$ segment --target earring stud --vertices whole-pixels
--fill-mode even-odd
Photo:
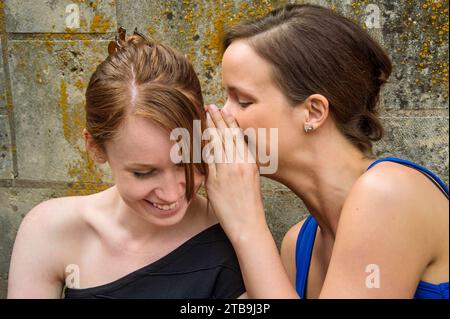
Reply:
[[[313,126],[309,124],[305,124],[304,127],[305,132],[307,133],[314,130]]]

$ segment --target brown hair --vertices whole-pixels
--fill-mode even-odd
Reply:
[[[135,30],[134,34],[126,39],[125,29],[119,28],[119,35],[115,41],[110,42],[108,47],[109,55],[97,68],[90,80],[86,93],[86,128],[89,132],[100,149],[106,152],[105,143],[113,139],[118,133],[120,128],[129,116],[140,116],[150,119],[169,131],[175,128],[184,128],[188,130],[191,138],[194,136],[193,127],[193,121],[197,119],[201,120],[201,130],[206,128],[206,117],[200,83],[192,66],[184,55],[172,48],[161,44],[156,44],[149,41]],[[194,192],[194,169],[207,176],[208,172],[206,163],[191,164],[193,155],[191,139],[190,147],[190,163],[184,163],[186,183],[186,196],[190,201]]]
[[[271,64],[275,82],[293,105],[303,102],[308,96],[318,93],[324,95],[329,101],[331,115],[334,119],[339,130],[355,145],[368,156],[372,156],[372,142],[383,138],[383,129],[377,111],[380,89],[390,75],[392,68],[390,59],[380,45],[371,38],[366,31],[349,20],[324,7],[312,5],[287,5],[269,13],[263,18],[238,25],[232,28],[226,33],[223,44],[226,49],[234,40],[245,39],[255,51],[259,55]]]

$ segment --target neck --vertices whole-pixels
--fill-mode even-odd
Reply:
[[[335,238],[342,207],[356,180],[362,175],[373,160],[367,158],[357,149],[342,137],[338,143],[331,143],[324,141],[320,143],[313,142],[309,145],[320,145],[320,147],[307,149],[303,147],[297,147],[289,152],[289,161],[280,163],[277,173],[268,177],[273,179],[287,186],[304,202],[309,212],[317,221],[322,233]]]
[[[114,211],[114,218],[117,224],[123,231],[124,236],[132,241],[139,242],[148,242],[155,239],[183,233],[184,226],[189,225],[193,218],[195,218],[196,205],[198,197],[195,195],[189,204],[188,208],[183,218],[179,223],[169,226],[161,226],[153,224],[134,212],[122,199],[115,186],[114,187],[113,203]]]

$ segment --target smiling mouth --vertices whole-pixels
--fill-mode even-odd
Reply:
[[[156,208],[161,209],[159,210],[167,211],[175,209],[179,206],[179,201],[173,202],[175,203],[161,205],[147,200],[150,204]]]

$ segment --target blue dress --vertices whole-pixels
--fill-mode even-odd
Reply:
[[[306,288],[312,253],[318,225],[313,217],[309,216],[305,221],[301,228],[297,239],[296,250],[296,288],[297,292],[301,298],[306,298]],[[433,284],[424,281],[420,281],[416,290],[414,298],[417,299],[449,299],[449,283]],[[398,163],[415,169],[422,173],[432,181],[441,191],[447,198],[449,193],[448,188],[437,176],[428,170],[414,163],[400,159],[391,157],[387,157],[376,161],[369,166],[368,169],[383,161],[388,161]]]

